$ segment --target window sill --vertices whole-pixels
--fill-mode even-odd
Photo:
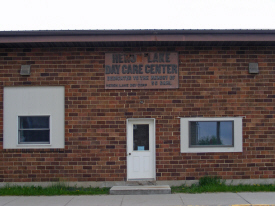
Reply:
[[[16,148],[25,149],[32,149],[43,148],[41,149],[45,148],[47,149],[48,148],[52,148],[52,144],[18,144],[17,143]]]
[[[241,148],[237,149],[239,148],[230,147],[230,148],[221,147],[217,148],[210,147],[206,148],[182,148],[182,153],[216,153],[220,152],[218,153],[225,152],[242,152],[242,149]]]

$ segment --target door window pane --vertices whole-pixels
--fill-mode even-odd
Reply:
[[[149,150],[149,125],[147,124],[134,124],[133,127],[133,150],[136,151],[140,151]]]
[[[193,121],[191,122],[190,123],[190,141],[191,145],[189,146],[233,146],[233,122],[231,121],[213,121],[209,122],[203,121]]]

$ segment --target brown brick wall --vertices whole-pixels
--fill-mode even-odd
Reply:
[[[275,178],[275,124],[274,116],[275,90],[275,47],[199,47],[105,48],[0,48],[0,182],[79,181],[126,181],[126,118],[156,118],[156,168],[157,180],[194,180],[205,175],[217,175],[225,179],[240,179]],[[65,86],[65,149],[3,149],[3,86],[32,86],[34,85],[44,86],[53,85],[60,85]],[[179,89],[139,90],[104,90],[104,64],[105,52],[115,52],[118,51],[179,51]],[[235,153],[214,153],[184,154],[180,153],[180,117],[208,117],[243,116],[243,152]],[[248,74],[248,62],[258,62],[260,73],[255,75]],[[20,76],[20,67],[25,64],[31,64],[31,73],[29,77]]]

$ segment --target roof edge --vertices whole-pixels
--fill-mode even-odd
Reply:
[[[275,34],[275,29],[267,29],[261,30],[253,29],[255,30],[243,29],[238,30],[234,29],[225,29],[221,30],[217,29],[211,29],[207,30],[199,29],[195,30],[191,29],[186,29],[164,30],[166,29],[157,30],[153,29],[143,30],[142,29],[138,30],[134,29],[135,30],[30,30],[8,31],[0,31],[0,37],[9,36],[9,37],[16,36],[69,36],[74,35],[72,36],[93,35],[173,35],[196,34]]]
[[[275,30],[40,30],[38,31],[0,31],[0,44],[1,46],[14,44],[15,46],[19,44],[26,44],[47,43],[49,46],[49,43],[83,43],[114,42],[255,42],[264,42],[268,43],[271,42],[275,43]]]

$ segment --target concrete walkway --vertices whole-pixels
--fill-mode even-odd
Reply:
[[[84,196],[0,196],[0,206],[100,206],[136,206],[140,205],[145,206],[184,206],[197,205],[220,206],[243,205],[249,206],[250,205],[270,205],[275,206],[275,192],[258,192],[254,193],[246,192],[240,193],[215,193],[193,194],[176,194],[154,195],[106,195]]]

